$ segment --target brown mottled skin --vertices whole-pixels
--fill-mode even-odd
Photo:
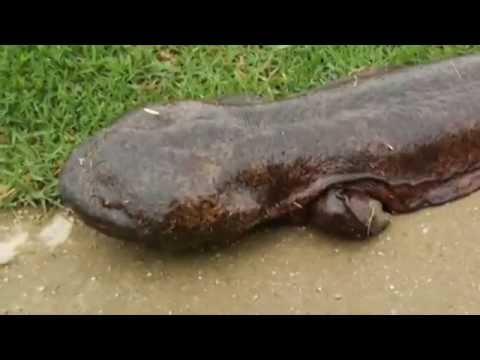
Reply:
[[[241,105],[187,101],[164,105],[154,105],[128,113],[112,126],[91,139],[76,150],[64,168],[60,181],[60,189],[65,203],[79,213],[89,224],[106,233],[126,238],[151,241],[165,247],[178,249],[209,241],[227,241],[259,225],[275,220],[288,219],[299,224],[310,224],[328,232],[347,237],[364,238],[378,234],[389,225],[388,214],[409,212],[460,198],[480,188],[480,56],[474,55],[352,79],[307,94],[273,102],[260,103],[253,101]]]

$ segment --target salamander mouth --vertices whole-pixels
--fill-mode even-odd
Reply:
[[[97,228],[105,228],[112,224],[126,232],[130,232],[134,229],[135,224],[122,207],[110,207],[106,206],[106,201],[97,195],[99,193],[95,187],[97,183],[93,177],[93,161],[89,155],[95,143],[91,142],[83,145],[73,152],[64,167],[60,175],[59,182],[59,189],[62,200],[65,206],[70,208],[87,220],[90,223],[95,223]]]

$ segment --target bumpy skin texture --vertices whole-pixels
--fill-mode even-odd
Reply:
[[[184,248],[208,241],[226,241],[268,221],[288,218],[300,223],[312,224],[336,234],[363,238],[378,234],[388,225],[384,219],[385,213],[404,213],[454,200],[480,188],[480,56],[467,56],[347,81],[303,95],[275,102],[238,105],[234,103],[207,103],[187,101],[164,105],[151,105],[131,112],[75,150],[61,173],[60,190],[65,203],[81,215],[87,223],[108,234],[133,239],[150,241],[171,249]]]

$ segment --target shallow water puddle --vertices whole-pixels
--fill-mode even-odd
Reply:
[[[0,212],[0,313],[95,314],[244,314],[425,314],[450,313],[455,314],[480,313],[480,193],[448,205],[394,218],[392,227],[376,239],[364,242],[339,241],[305,228],[274,228],[251,235],[233,246],[216,250],[176,255],[163,253],[104,236],[62,213],[52,214],[42,221],[33,221],[36,211],[28,211],[20,217]]]

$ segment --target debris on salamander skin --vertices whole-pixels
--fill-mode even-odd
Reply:
[[[454,62],[452,60],[451,64],[459,78],[462,79],[463,79],[461,74],[457,68]]]
[[[148,113],[153,115],[157,115],[161,114],[159,112],[148,108],[144,108],[143,110]]]
[[[297,201],[293,202],[293,205],[299,208],[299,209],[303,209],[303,206],[297,202],[295,202]]]

